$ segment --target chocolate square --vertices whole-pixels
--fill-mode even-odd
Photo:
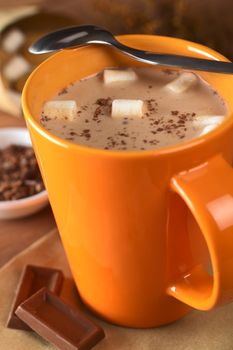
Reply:
[[[27,265],[24,270],[22,274],[16,291],[16,295],[13,303],[7,323],[7,327],[17,329],[30,330],[30,328],[15,315],[15,311],[19,305],[36,292],[42,288],[45,287],[52,292],[59,295],[62,286],[63,280],[63,275],[62,271],[56,269],[41,267],[39,266]]]
[[[98,326],[82,312],[72,307],[64,302],[52,293],[49,292],[44,288],[29,298],[18,307],[15,314],[32,329],[45,339],[59,348],[63,350],[88,350],[98,343],[105,336],[103,329]]]

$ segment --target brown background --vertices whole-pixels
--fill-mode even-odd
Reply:
[[[206,44],[218,50],[230,58],[233,57],[233,47],[232,43],[233,31],[233,0],[119,0],[115,1],[111,0],[28,0],[21,1],[13,0],[0,0],[0,10],[10,6],[13,7],[22,4],[37,4],[47,11],[58,12],[68,14],[80,23],[93,23],[105,26],[111,30],[116,34],[125,33],[154,33],[181,37]]]

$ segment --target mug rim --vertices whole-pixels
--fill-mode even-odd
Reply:
[[[150,156],[156,157],[161,156],[168,155],[180,152],[184,152],[200,146],[209,141],[211,141],[217,137],[222,135],[232,127],[232,113],[230,112],[225,116],[225,120],[215,129],[206,134],[194,138],[174,145],[155,149],[143,150],[107,150],[99,148],[91,147],[70,142],[69,141],[55,135],[50,132],[39,123],[33,116],[28,106],[27,99],[27,92],[30,88],[30,85],[33,80],[34,76],[42,67],[62,54],[64,50],[61,50],[48,58],[33,70],[26,82],[22,94],[22,107],[26,121],[29,122],[32,127],[44,137],[50,141],[57,144],[62,147],[66,148],[70,148],[75,150],[89,153],[93,155],[98,155],[122,158],[130,158]],[[123,38],[128,39],[138,38],[151,39],[156,37],[162,39],[175,42],[178,41],[187,47],[191,45],[196,48],[198,52],[209,59],[231,62],[230,60],[218,52],[204,45],[180,38],[156,35],[144,34],[126,34],[115,36],[119,41]],[[69,52],[80,50],[85,50],[88,46],[79,48],[69,49]],[[92,45],[95,46],[101,49],[101,46],[97,45]]]

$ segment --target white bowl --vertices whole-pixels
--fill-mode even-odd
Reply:
[[[40,210],[48,204],[48,198],[47,193],[44,189],[43,191],[35,195],[21,199],[8,201],[0,201],[0,219],[13,219],[27,216],[32,214]],[[32,146],[28,130],[25,128],[0,128],[0,149],[6,148],[8,146],[12,144],[27,146]]]

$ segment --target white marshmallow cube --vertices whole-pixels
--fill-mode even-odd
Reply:
[[[108,85],[109,84],[121,82],[128,82],[135,81],[137,78],[137,76],[134,70],[130,69],[121,70],[115,69],[105,69],[103,74],[104,82],[104,83]]]
[[[189,72],[185,72],[183,73],[182,73],[175,79],[169,83],[165,85],[165,88],[170,90],[175,93],[179,94],[184,92],[196,84],[198,80],[198,78],[196,74]]]
[[[225,118],[224,116],[206,115],[202,115],[204,116],[199,116],[195,117],[194,121],[194,126],[201,128],[203,127],[203,128],[200,133],[199,136],[206,134],[213,130],[219,125],[222,123]]]
[[[43,114],[48,117],[54,119],[55,117],[59,119],[67,119],[71,121],[77,116],[77,112],[78,110],[77,106],[76,101],[72,100],[52,100],[54,101],[49,101],[44,104],[43,109]]]
[[[136,118],[141,118],[143,114],[143,101],[141,100],[118,99],[117,99],[114,99],[112,103],[112,117],[115,118],[131,117]]]
[[[213,125],[208,125],[204,127],[202,131],[200,132],[199,136],[205,135],[206,134],[210,132],[215,129],[218,125],[216,124],[211,124]]]
[[[222,123],[225,118],[224,116],[206,115],[202,115],[204,116],[199,116],[195,117],[194,121],[193,121],[195,125],[200,126],[218,125]]]

